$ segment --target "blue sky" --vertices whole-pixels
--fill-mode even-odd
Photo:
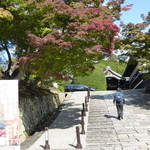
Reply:
[[[141,16],[140,18],[141,14],[147,15],[148,13],[149,10],[150,12],[150,0],[125,0],[125,2],[123,6],[131,4],[133,4],[132,8],[130,9],[132,10],[126,11],[125,10],[122,14],[121,19],[125,24],[132,22],[133,23],[141,23],[142,21]]]

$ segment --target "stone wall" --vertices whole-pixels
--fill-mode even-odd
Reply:
[[[65,97],[65,94],[63,93],[55,93],[57,94],[53,94],[45,96],[29,98],[20,98],[19,101],[20,121],[21,119],[20,129],[21,133],[20,137],[20,141],[21,143],[25,141],[29,135],[32,135],[36,130],[38,125],[43,122],[43,120],[47,115],[51,115],[53,111],[57,109],[58,107],[63,101]]]
[[[150,79],[146,79],[148,80],[145,80],[145,91],[146,93],[150,93]]]

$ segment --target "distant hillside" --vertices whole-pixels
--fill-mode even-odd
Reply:
[[[113,70],[118,73],[121,74],[124,72],[126,65],[126,63],[124,62],[119,62],[114,59],[110,59],[108,60],[102,60],[99,64],[95,65],[95,70],[88,75],[86,76],[74,77],[74,82],[77,84],[83,84],[91,87],[101,91],[106,90],[106,79],[103,72],[105,71],[107,66],[110,66],[112,70]]]

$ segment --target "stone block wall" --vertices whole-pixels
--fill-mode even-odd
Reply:
[[[145,91],[146,93],[150,93],[150,79],[147,79],[145,83]]]
[[[63,93],[57,93],[49,95],[39,97],[27,98],[21,98],[19,99],[20,123],[20,141],[21,143],[25,141],[27,139],[28,135],[30,135],[34,133],[37,127],[43,120],[46,116],[52,114],[52,112],[58,108],[58,107],[63,101],[65,97],[65,94]]]

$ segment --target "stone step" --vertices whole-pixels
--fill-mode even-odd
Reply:
[[[104,143],[118,144],[119,143],[119,140],[118,139],[103,139],[102,137],[101,139],[93,139],[93,140],[89,139],[86,140],[87,143],[91,143],[89,144],[90,146],[91,144],[98,144],[99,145],[99,144],[104,144]],[[88,145],[88,144],[87,145]]]
[[[99,133],[101,133],[103,131],[115,131],[116,133],[116,130],[112,127],[114,126],[109,126],[107,129],[107,126],[103,126],[105,127],[96,128],[92,128],[88,129],[88,133],[92,133],[92,132],[96,134]]]
[[[96,143],[92,142],[94,143],[88,143],[90,144],[87,143],[86,147],[89,147],[87,148],[92,147],[93,149],[94,145],[96,147],[105,146],[106,147],[112,145],[110,146],[119,145],[125,147],[133,147],[131,146],[137,147],[141,147],[150,148],[149,145],[148,145],[144,142],[119,142],[119,140],[117,141],[106,141],[102,142],[100,141],[99,143],[95,142]],[[143,150],[147,150],[145,149],[140,149]]]
[[[100,130],[93,130],[93,129],[90,131],[89,130],[87,134],[88,136],[89,132],[92,132],[95,131],[93,132],[97,131],[100,135],[105,134],[111,134],[115,135],[116,133],[113,129],[112,131],[102,130],[104,131]],[[93,136],[95,135],[94,133]],[[92,134],[93,133],[91,133],[91,134]]]
[[[100,119],[105,121],[109,119],[109,120],[111,119],[107,118],[108,117],[104,114],[101,115],[99,114],[94,116],[90,115],[89,116],[88,120]]]
[[[100,118],[96,118],[94,119],[90,119],[88,120],[89,124],[99,124],[97,125],[102,124],[100,125],[107,124],[112,124],[112,123],[104,121]]]
[[[109,135],[111,136],[104,134],[103,135],[101,134],[99,135],[95,136],[97,135],[91,136],[93,135],[87,135],[86,142],[88,140],[101,139],[118,139],[118,136],[117,138],[115,134]]]
[[[112,133],[114,134],[109,135],[111,136],[105,134],[101,134],[97,135],[99,134],[95,135],[97,134],[93,135],[93,136],[88,134],[87,136],[87,140],[90,140],[88,141],[93,140],[106,140],[104,141],[108,140],[112,140],[113,139],[118,140],[118,136],[117,138],[116,134]],[[126,139],[127,139],[127,138],[126,137]],[[129,139],[129,138],[128,137],[128,139]],[[137,140],[136,139],[136,141],[137,141]]]
[[[103,106],[104,107],[100,106],[96,107],[92,106],[89,106],[94,108],[89,110],[91,112],[93,112],[106,111],[107,108]]]
[[[105,113],[92,114],[89,115],[89,119],[102,118],[104,120],[106,120],[106,117],[104,117],[108,114],[104,112]]]
[[[104,132],[104,131],[108,131],[107,130],[103,130],[101,131],[88,131],[86,135],[87,135],[87,139],[89,136],[96,136],[94,137],[99,136],[99,137],[103,136],[105,137],[105,136]],[[109,137],[114,137],[115,134],[116,136],[115,132],[112,134],[106,136]],[[106,133],[107,133],[109,132],[105,132]],[[103,134],[102,135],[102,133],[103,133]]]
[[[94,118],[96,119],[91,119],[87,120],[89,121],[89,124],[97,124],[95,123],[100,124],[109,124],[109,122],[105,122],[107,121],[100,119],[102,118]],[[112,123],[111,122],[111,124],[112,124]]]
[[[87,145],[86,150],[149,150],[149,146],[145,146],[133,145],[123,146],[119,144],[113,144],[115,145],[107,144],[102,144],[104,145],[100,144],[102,145]]]
[[[97,111],[95,112],[89,112],[89,115],[92,116],[96,115],[97,116],[101,115],[106,114],[109,112],[107,111],[98,111],[100,112]]]
[[[108,112],[107,110],[99,110],[91,111],[90,109],[89,113],[90,111],[90,115],[93,114],[98,114]]]
[[[113,124],[112,126],[110,125],[105,125],[101,126],[97,127],[99,126],[88,126],[88,130],[89,132],[98,131],[96,132],[101,131],[108,130],[108,131],[112,130],[116,130],[113,128]],[[115,131],[117,132],[121,131],[119,130]],[[126,131],[128,131],[128,129],[124,130]],[[137,131],[135,130],[134,130],[135,132]],[[131,131],[131,130],[130,129],[130,131]],[[129,132],[127,132],[127,133],[128,133]]]
[[[86,146],[88,148],[98,148],[106,147],[104,148],[109,147],[120,146],[122,145],[118,142],[110,142],[112,141],[105,143],[104,142],[100,143],[92,143],[88,144],[88,142]],[[112,148],[111,150],[113,150]],[[94,149],[94,150],[95,150],[96,149]],[[120,150],[121,150],[121,149],[120,148]]]

